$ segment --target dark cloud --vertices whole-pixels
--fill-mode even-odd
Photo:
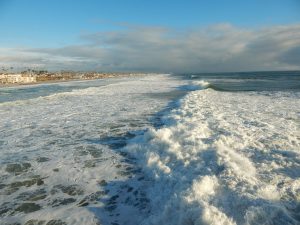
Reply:
[[[300,64],[300,46],[297,47],[289,49],[282,54],[280,55],[278,60],[286,63],[290,65],[299,66]]]
[[[144,27],[132,26],[122,30],[110,32],[101,32],[82,35],[81,37],[85,44],[58,48],[0,49],[0,63],[5,64],[26,64],[30,67],[30,63],[52,69],[96,70],[109,71],[140,71],[163,72],[198,72],[267,70],[300,69],[299,59],[300,55],[300,24],[283,26],[277,26],[259,29],[244,29],[235,27],[229,24],[220,24],[201,29],[192,29],[183,31],[173,30],[163,27]],[[8,56],[2,52],[9,52]]]

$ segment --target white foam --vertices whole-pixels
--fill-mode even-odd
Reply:
[[[146,173],[153,181],[148,187],[147,192],[150,199],[152,208],[151,215],[143,220],[143,224],[259,224],[265,223],[272,224],[279,222],[283,224],[299,224],[299,213],[295,211],[299,208],[300,154],[299,150],[300,146],[298,116],[300,102],[299,93],[260,93],[252,92],[238,93],[220,92],[208,89],[191,92],[180,101],[179,107],[165,116],[166,126],[157,130],[150,130],[143,136],[136,138],[125,148],[138,158]]]
[[[189,84],[183,87],[185,89],[190,91],[199,90],[205,89],[209,87],[210,83],[206,81],[202,80],[196,80],[198,81],[193,81],[189,82]]]
[[[217,177],[215,176],[204,176],[199,180],[194,180],[190,192],[191,192],[190,195],[192,195],[191,200],[207,198],[216,194],[218,186],[219,186]]]
[[[211,84],[209,82],[202,80],[198,81],[193,81],[194,86],[195,85],[197,85],[202,89],[208,88],[207,87]]]
[[[121,183],[129,177],[121,176],[119,172],[124,170],[129,166],[125,159],[110,149],[108,145],[101,142],[113,143],[114,137],[126,136],[128,131],[146,130],[150,125],[149,117],[167,105],[168,99],[151,97],[149,94],[173,91],[181,82],[165,75],[152,75],[139,78],[130,78],[118,79],[112,84],[96,87],[89,87],[85,81],[77,84],[80,88],[72,91],[58,93],[31,99],[8,102],[0,104],[0,142],[1,146],[0,169],[0,183],[8,186],[1,189],[0,203],[7,202],[8,206],[15,208],[25,201],[17,198],[23,193],[43,189],[48,197],[34,202],[43,208],[30,214],[18,213],[14,215],[3,214],[1,220],[5,222],[18,222],[24,223],[31,219],[41,219],[45,220],[60,219],[70,224],[98,224],[99,216],[102,223],[114,223],[115,216],[109,217],[109,212],[104,209],[103,203],[113,195],[113,193],[117,194],[117,183]],[[102,179],[107,181],[110,194],[104,194],[98,202],[92,202],[88,207],[79,207],[78,204],[86,197],[98,191],[105,191],[99,184]],[[44,184],[39,187],[35,184],[29,187],[23,186],[13,193],[7,194],[9,187],[12,183],[31,179],[37,175],[43,178]],[[28,171],[17,176],[6,171],[7,165],[11,163],[24,163],[30,163],[31,167]],[[55,190],[55,185],[75,185],[85,193],[72,196],[61,192],[59,188]],[[74,203],[57,206],[52,206],[54,201],[67,198],[75,199]],[[47,157],[50,161],[42,162],[37,162],[37,157]],[[132,206],[126,206],[128,211],[139,212]],[[122,219],[133,222],[133,218],[121,215]],[[92,155],[102,152],[101,156],[96,158]],[[88,81],[91,85],[95,84]]]
[[[300,98],[299,93],[279,92],[250,92],[240,93],[220,92],[205,88],[210,85],[204,81],[192,84],[198,87],[181,99],[176,108],[163,116],[164,126],[156,130],[144,121],[146,117],[167,105],[167,99],[151,98],[146,94],[172,91],[183,82],[164,76],[151,76],[143,78],[124,80],[107,86],[93,87],[17,102],[0,104],[1,143],[1,183],[9,184],[26,179],[33,175],[39,175],[44,178],[46,192],[50,193],[54,185],[66,185],[75,184],[84,190],[84,195],[71,197],[76,199],[76,203],[52,208],[51,203],[57,199],[67,197],[61,191],[36,202],[44,208],[38,211],[27,214],[5,215],[3,222],[25,222],[30,219],[61,219],[71,224],[98,224],[98,218],[102,224],[110,224],[114,222],[121,224],[163,224],[168,225],[197,224],[299,224],[300,178],[300,162],[299,113]],[[129,131],[146,130],[147,132],[132,139],[124,149],[135,157],[145,176],[133,185],[137,191],[132,202],[127,190],[130,177],[123,177],[118,174],[118,165],[127,166],[123,158],[98,141],[108,136],[112,137],[125,135]],[[77,207],[83,197],[104,189],[97,183],[103,179],[107,180],[110,191],[100,200],[86,207]],[[28,172],[19,176],[13,176],[5,170],[6,164],[17,162],[30,162],[32,166]],[[35,186],[23,188],[9,195],[0,195],[1,202],[19,203],[17,197],[25,191],[32,191],[40,187]],[[119,199],[116,211],[104,212],[105,202],[117,195]],[[101,160],[95,160],[90,153],[83,155],[89,148],[104,151]],[[51,160],[43,163],[35,161],[38,156],[47,157]],[[145,205],[135,207],[134,199],[142,199]],[[58,168],[58,173],[52,170]]]

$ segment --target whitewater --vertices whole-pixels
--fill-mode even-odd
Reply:
[[[114,225],[133,224],[153,225],[158,224],[198,225],[203,224],[300,224],[300,91],[273,90],[228,91],[216,88],[214,79],[182,79],[178,77],[163,74],[133,78],[107,79],[90,82],[73,82],[43,85],[33,92],[34,86],[21,89],[17,87],[3,89],[0,106],[0,175],[0,215],[2,224],[110,224]],[[239,85],[240,79],[232,79],[232,83]],[[16,93],[22,93],[14,98],[13,89],[17,89]]]

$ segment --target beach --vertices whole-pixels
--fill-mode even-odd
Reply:
[[[83,81],[101,79],[113,78],[130,77],[135,77],[147,75],[144,73],[94,73],[88,72],[84,73],[74,72],[69,72],[66,74],[59,72],[48,73],[44,72],[40,74],[20,74],[16,73],[6,74],[0,74],[0,88],[7,87],[12,87],[20,85],[26,86],[29,85],[33,85],[42,84],[67,82],[74,81]]]

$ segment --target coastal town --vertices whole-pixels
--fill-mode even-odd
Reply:
[[[131,76],[143,75],[139,73],[112,73],[90,72],[80,72],[68,71],[50,72],[43,70],[27,70],[18,73],[12,72],[0,72],[0,85],[26,84],[31,84],[45,82],[67,81],[70,80],[87,80],[107,78]]]

